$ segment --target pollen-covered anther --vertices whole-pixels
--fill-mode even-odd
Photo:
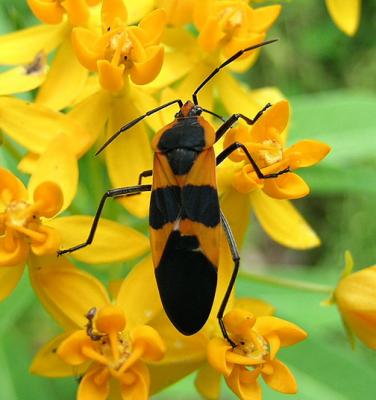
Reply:
[[[265,166],[273,165],[274,164],[281,161],[283,157],[283,150],[281,145],[279,142],[272,139],[268,139],[264,141],[263,140],[262,145],[266,146],[264,150],[260,150],[260,157],[264,162],[266,164]]]
[[[247,337],[235,335],[232,338],[236,344],[236,347],[234,348],[234,352],[249,358],[253,360],[262,361],[266,360],[269,354],[269,347],[267,342],[264,337],[263,337],[254,331],[249,331]]]

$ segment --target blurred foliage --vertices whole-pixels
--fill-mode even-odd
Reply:
[[[304,174],[312,189],[312,195],[295,203],[322,238],[323,244],[320,248],[304,252],[291,251],[272,242],[253,221],[249,235],[249,245],[244,253],[243,266],[251,268],[262,268],[264,273],[334,285],[343,264],[344,249],[352,250],[357,268],[376,264],[376,224],[374,220],[376,199],[376,113],[376,47],[374,29],[376,25],[376,1],[363,1],[361,28],[354,38],[347,37],[336,28],[330,19],[323,0],[292,0],[286,2],[280,19],[268,37],[279,37],[279,43],[264,49],[259,61],[242,79],[253,87],[278,86],[292,102],[293,116],[289,139],[291,143],[304,137],[327,141],[333,148],[332,153],[323,163]],[[352,352],[340,324],[340,319],[334,309],[321,308],[319,302],[324,299],[322,295],[271,287],[239,279],[239,295],[255,296],[278,305],[278,315],[293,321],[302,326],[310,333],[310,340],[281,356],[292,367],[299,383],[300,391],[295,400],[351,400],[368,398],[375,389],[375,355],[358,343],[356,353]],[[57,328],[36,300],[26,276],[11,297],[0,304],[0,373],[1,399],[12,400],[53,400],[73,399],[76,385],[73,379],[50,380],[28,375],[27,370],[37,349],[57,332]],[[24,0],[0,0],[0,32],[5,33],[36,23]],[[160,399],[188,400],[198,398],[192,384],[193,378],[189,377],[156,397]],[[108,183],[105,175],[98,187],[82,186],[74,206],[92,214],[98,199],[88,192],[89,187],[96,193],[101,193]],[[80,161],[80,169],[87,170],[96,168],[90,154]],[[267,390],[264,397],[269,400],[280,399],[284,396]],[[144,228],[145,221],[130,220],[126,214],[123,221]],[[0,162],[15,168],[14,159],[0,157]],[[106,216],[110,218],[113,212],[114,204],[106,209]],[[233,399],[233,395],[227,392],[223,399]],[[119,266],[115,273],[124,270]]]

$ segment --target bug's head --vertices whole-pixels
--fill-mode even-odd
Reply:
[[[177,118],[185,118],[199,116],[202,112],[203,111],[201,107],[192,103],[191,101],[187,101],[181,108],[179,112],[174,116]]]

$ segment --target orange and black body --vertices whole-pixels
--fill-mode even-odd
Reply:
[[[236,142],[225,149],[216,157],[212,146],[241,118],[251,126],[271,104],[268,104],[252,119],[242,114],[234,114],[226,120],[213,112],[202,108],[198,105],[197,94],[221,69],[247,52],[275,41],[270,40],[239,51],[214,70],[198,87],[192,95],[192,101],[183,102],[179,98],[149,111],[123,126],[98,150],[97,155],[123,132],[131,128],[145,118],[177,103],[180,111],[175,115],[175,120],[157,132],[152,142],[154,153],[154,161],[153,170],[141,172],[138,185],[108,190],[103,196],[97,211],[87,240],[83,243],[57,253],[62,254],[78,250],[92,243],[106,199],[139,194],[151,190],[150,215],[151,246],[156,278],[163,306],[172,323],[182,334],[189,335],[194,334],[203,327],[210,314],[216,291],[221,229],[223,228],[232,256],[234,267],[227,289],[220,304],[217,316],[223,335],[232,346],[237,346],[228,335],[223,321],[223,317],[238,271],[240,258],[235,241],[225,217],[220,210],[216,186],[216,167],[234,151],[241,148],[247,157],[259,179],[274,178],[281,174],[289,172],[288,168],[277,173],[264,175],[259,168],[244,144]],[[221,119],[223,123],[216,131],[202,116],[202,111],[211,114]],[[142,178],[153,175],[153,185],[141,185]]]
[[[203,109],[187,101],[176,116],[175,121],[165,127],[156,134],[152,143],[154,152],[153,179],[149,217],[151,236],[151,245],[156,278],[163,306],[170,319],[179,331],[187,335],[197,332],[205,323],[210,313],[216,290],[218,261],[219,257],[220,211],[216,185],[216,160],[213,147],[216,136],[214,129],[201,114]]]

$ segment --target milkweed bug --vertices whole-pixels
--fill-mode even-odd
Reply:
[[[238,119],[242,119],[251,126],[271,104],[267,104],[253,119],[241,114],[234,114],[226,120],[211,111],[203,109],[198,105],[197,94],[221,69],[247,52],[276,41],[269,40],[239,51],[216,68],[198,87],[192,95],[192,101],[183,102],[179,98],[151,110],[125,125],[117,132],[98,150],[97,155],[123,132],[129,129],[145,118],[173,104],[178,104],[180,109],[175,116],[174,121],[157,132],[153,139],[154,161],[153,169],[140,173],[138,185],[134,186],[111,189],[104,194],[97,211],[87,241],[81,244],[59,252],[63,254],[83,248],[92,242],[106,199],[133,195],[143,192],[151,191],[151,197],[149,218],[151,237],[151,246],[156,278],[162,303],[167,315],[175,327],[184,335],[192,335],[203,327],[211,311],[216,290],[219,255],[220,226],[222,225],[231,251],[234,267],[232,275],[217,315],[223,335],[231,345],[236,346],[228,335],[223,322],[223,315],[238,272],[240,257],[232,232],[220,208],[216,187],[216,167],[238,148],[243,150],[260,179],[274,178],[281,174],[288,172],[288,168],[277,173],[264,175],[244,145],[236,142],[231,145],[215,157],[213,146],[232,126]],[[223,123],[217,131],[202,117],[203,111],[222,119]],[[153,185],[142,185],[142,177],[153,176]]]

